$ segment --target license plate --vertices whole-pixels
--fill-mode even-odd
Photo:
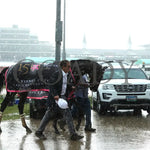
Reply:
[[[137,97],[135,96],[129,95],[131,96],[126,96],[127,101],[136,101],[137,99]]]

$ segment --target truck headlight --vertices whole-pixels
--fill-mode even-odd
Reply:
[[[114,86],[110,84],[107,84],[103,85],[102,89],[103,87],[103,90],[113,90],[114,88]]]

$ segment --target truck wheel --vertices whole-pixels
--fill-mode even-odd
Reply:
[[[36,119],[37,113],[38,112],[34,111],[33,105],[34,104],[30,103],[30,118],[32,118]]]
[[[102,102],[100,100],[100,96],[98,94],[97,101],[97,112],[102,115],[105,115],[107,111],[107,110],[104,104],[102,104]]]
[[[93,100],[93,110],[96,111],[97,105],[96,101]]]

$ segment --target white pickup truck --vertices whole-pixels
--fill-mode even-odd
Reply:
[[[120,109],[134,109],[135,113],[141,111],[141,109],[146,110],[149,114],[150,112],[150,81],[147,76],[142,69],[129,65],[128,65],[121,63],[111,63],[105,71],[103,77],[103,79],[100,84],[97,92],[93,92],[92,96],[93,100],[93,109],[97,111],[100,114],[104,114],[108,111],[112,111],[115,112]]]

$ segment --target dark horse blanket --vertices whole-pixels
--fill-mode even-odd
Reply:
[[[48,92],[46,91],[29,91],[28,94],[27,98],[30,99],[44,99],[48,97]]]
[[[21,62],[23,63],[19,63],[13,66],[8,69],[5,75],[6,88],[8,92],[19,92],[38,91],[49,91],[49,85],[55,84],[55,83],[59,81],[59,77],[56,82],[56,77],[54,77],[54,72],[56,72],[61,71],[59,66],[53,63],[49,64],[38,64],[31,62]]]

